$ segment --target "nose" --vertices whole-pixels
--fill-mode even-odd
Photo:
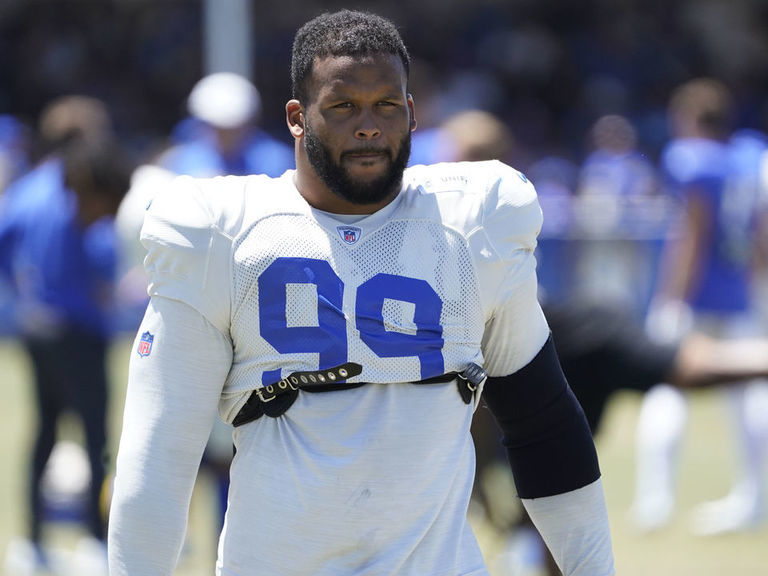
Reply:
[[[368,112],[363,112],[360,116],[360,122],[355,132],[355,136],[360,139],[366,140],[378,138],[381,134],[381,131],[378,126],[372,113]]]

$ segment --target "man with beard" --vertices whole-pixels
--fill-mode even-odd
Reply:
[[[610,535],[596,453],[585,417],[562,375],[546,321],[536,299],[535,244],[542,217],[534,189],[522,174],[497,161],[406,167],[411,132],[416,126],[414,101],[407,91],[409,56],[393,23],[367,13],[343,11],[314,18],[297,32],[292,61],[293,98],[286,105],[287,126],[295,139],[296,169],[277,179],[258,176],[197,180],[183,177],[152,203],[142,231],[151,300],[136,339],[131,365],[110,525],[110,573],[114,576],[172,574],[180,551],[197,467],[216,413],[232,426],[235,449],[227,514],[219,545],[217,575],[488,575],[466,515],[475,471],[470,423],[481,394],[503,430],[518,493],[565,575],[598,576],[614,574]]]

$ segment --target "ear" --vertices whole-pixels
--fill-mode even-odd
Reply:
[[[296,139],[302,138],[304,135],[304,111],[303,107],[299,101],[295,99],[291,99],[286,104],[286,121],[292,136]]]
[[[409,110],[410,122],[410,131],[412,132],[416,130],[417,126],[417,122],[415,114],[415,106],[412,94],[407,94],[407,105]]]

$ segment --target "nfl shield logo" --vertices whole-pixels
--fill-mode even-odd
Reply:
[[[338,226],[337,229],[343,241],[349,244],[353,244],[357,242],[361,235],[362,230],[358,227],[348,226]]]
[[[142,333],[138,346],[137,351],[140,356],[144,357],[148,356],[151,352],[154,336],[149,331]]]

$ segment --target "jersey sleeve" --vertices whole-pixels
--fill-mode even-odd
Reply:
[[[515,372],[530,362],[543,346],[549,335],[549,329],[537,298],[537,280],[535,251],[543,217],[534,186],[523,174],[499,162],[492,162],[493,172],[484,212],[483,228],[486,242],[497,256],[496,275],[500,279],[492,296],[492,314],[487,322],[483,340],[483,351],[486,369],[491,376],[503,376]]]
[[[174,182],[171,188],[157,195],[147,211],[141,233],[141,242],[148,252],[143,263],[149,279],[148,291],[149,297],[160,296],[184,303],[197,311],[222,333],[227,334],[229,330],[232,272],[231,267],[231,238],[221,228],[210,195],[203,191],[193,178],[179,177]]]
[[[109,523],[108,545],[110,574],[114,576],[131,576],[141,574],[167,576],[172,574],[183,544],[189,505],[200,461],[216,417],[218,400],[232,361],[232,342],[189,305],[157,295],[151,299],[134,344],[131,359]],[[139,348],[147,339],[151,342],[150,347]]]
[[[614,559],[607,510],[603,492],[602,481],[599,479],[585,487],[559,495],[532,499],[522,499],[523,505],[546,543],[562,573],[567,576],[615,576]]]

